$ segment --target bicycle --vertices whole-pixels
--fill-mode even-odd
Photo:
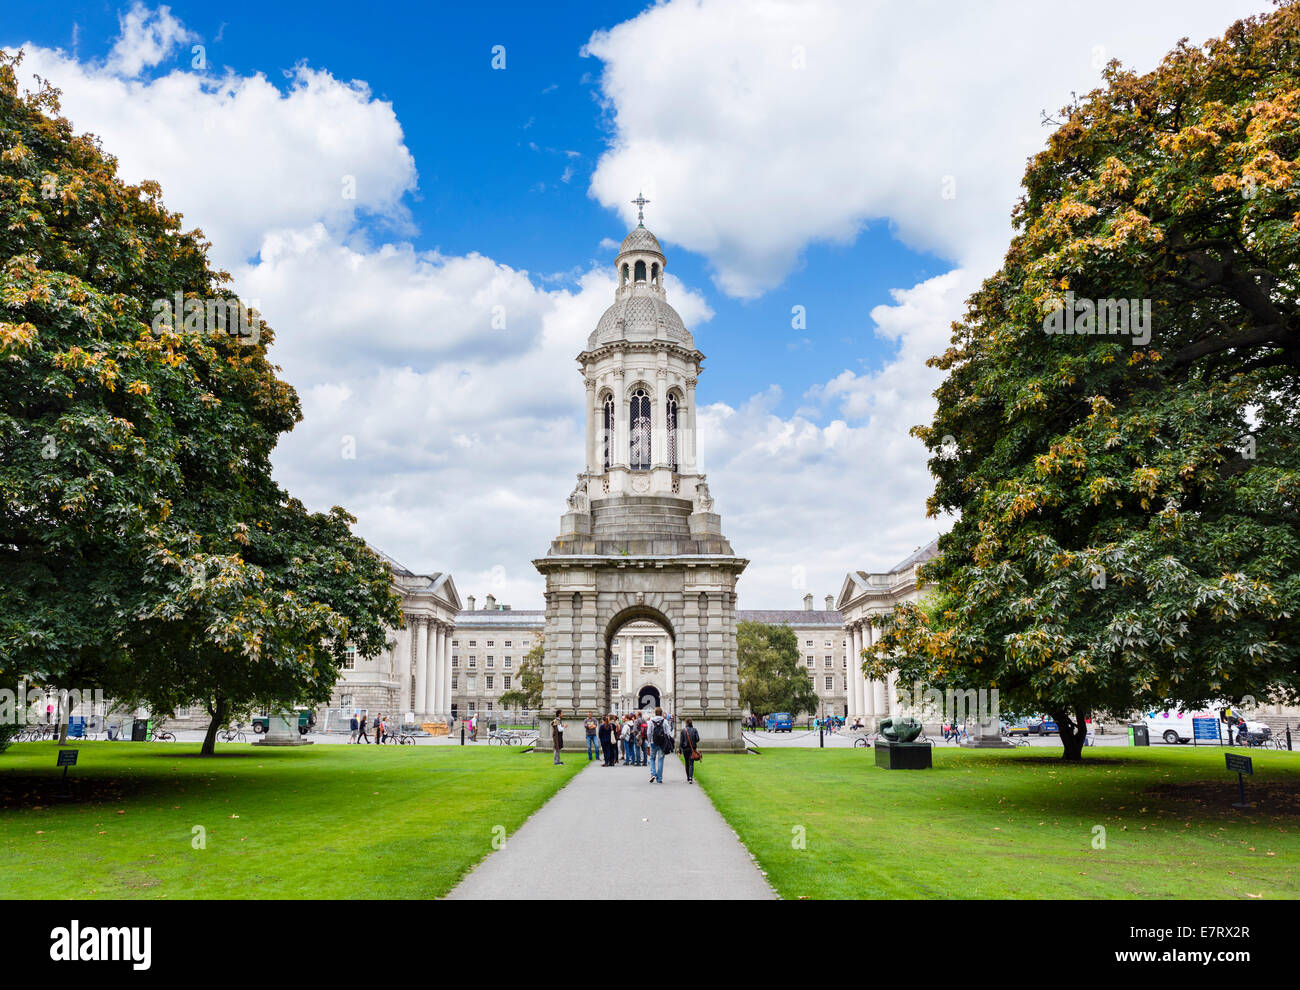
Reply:
[[[503,730],[498,730],[489,733],[489,744],[518,746],[523,744],[523,737],[520,733]]]
[[[224,742],[232,742],[247,743],[247,737],[239,724],[233,727],[228,726],[218,732],[218,739]]]
[[[384,736],[383,741],[384,744],[402,745],[415,745],[415,736],[410,732],[400,730],[387,732]]]
[[[1008,736],[1007,741],[1012,745],[1018,747],[1026,747],[1030,746],[1030,742],[1028,738],[1023,736]]]
[[[852,745],[856,748],[864,748],[871,747],[880,736],[875,733],[870,733],[857,737]]]
[[[152,734],[151,741],[164,742],[175,742],[176,738],[175,734],[168,730],[160,729]]]

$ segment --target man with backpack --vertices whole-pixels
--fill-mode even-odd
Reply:
[[[671,754],[673,747],[671,729],[661,707],[656,707],[654,714],[649,721],[648,730],[650,744],[650,782],[662,783],[662,777],[665,755]]]

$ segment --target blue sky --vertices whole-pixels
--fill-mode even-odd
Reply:
[[[0,46],[27,46],[26,66],[63,89],[63,110],[78,128],[99,134],[127,180],[159,179],[167,202],[212,238],[213,256],[277,331],[273,356],[301,396],[306,419],[276,449],[276,477],[314,509],[341,503],[357,516],[360,535],[417,570],[451,570],[463,592],[536,606],[542,585],[529,560],[545,552],[582,459],[581,387],[573,360],[612,295],[612,255],[636,216],[629,200],[644,189],[647,221],[668,253],[669,294],[708,358],[699,389],[702,462],[733,545],[752,562],[741,583],[742,607],[792,607],[803,593],[836,593],[848,569],[886,569],[951,525],[923,512],[932,481],[910,426],[930,420],[937,375],[924,361],[944,348],[965,299],[1001,261],[1025,163],[1047,140],[1039,115],[1096,86],[1107,58],[1147,70],[1183,35],[1202,41],[1267,4],[1261,0],[1062,0],[1027,17],[1015,0],[975,5],[929,0],[908,6],[881,0],[671,0],[658,4],[141,3],[12,4],[0,20]],[[508,331],[490,333],[484,314],[498,304],[510,312]],[[791,328],[791,307],[805,307],[807,330]],[[494,46],[504,46],[505,69],[493,69]]]
[[[468,5],[419,3],[384,5],[384,17],[362,16],[355,4],[316,4],[310,17],[299,7],[251,3],[182,3],[169,4],[172,14],[200,37],[210,63],[247,75],[262,71],[272,77],[299,62],[326,69],[339,79],[364,79],[378,99],[392,102],[419,173],[419,190],[404,199],[416,229],[408,238],[415,246],[456,255],[476,251],[540,277],[575,272],[613,258],[602,239],[622,240],[626,223],[587,194],[593,167],[611,139],[610,119],[598,85],[602,64],[583,50],[592,33],[640,14],[645,3]],[[703,293],[715,315],[698,338],[708,358],[705,392],[709,400],[738,404],[759,388],[778,383],[784,395],[776,409],[793,413],[805,388],[841,371],[875,365],[889,348],[871,335],[870,309],[889,300],[889,289],[922,281],[952,266],[929,254],[910,250],[891,236],[888,218],[871,218],[853,244],[813,244],[787,279],[757,300],[735,300],[711,285],[709,259],[668,242],[671,272]],[[9,11],[0,42],[9,45],[30,41],[89,59],[104,59],[117,35],[119,6],[101,3],[63,3]],[[155,78],[190,63],[190,47],[182,45],[147,73]],[[804,306],[811,327],[830,331],[799,333],[791,329],[792,306]],[[376,240],[392,233],[391,226],[369,220],[360,225]],[[495,45],[506,47],[506,71],[491,68]],[[647,223],[654,230],[657,202],[647,207]]]

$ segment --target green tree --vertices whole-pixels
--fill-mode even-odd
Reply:
[[[939,608],[899,608],[864,666],[874,676],[892,668],[937,687],[994,686],[1009,711],[1047,711],[1061,724],[1065,759],[1080,759],[1088,714],[1267,695],[1296,697],[1300,643],[1300,447],[1300,324],[1297,320],[1300,262],[1300,7],[1285,1],[1271,15],[1242,20],[1199,49],[1180,42],[1154,71],[1140,76],[1113,63],[1104,72],[1105,85],[1066,109],[1045,150],[1030,162],[1014,218],[1017,230],[1002,267],[974,294],[946,352],[930,363],[946,371],[933,424],[913,430],[930,449],[937,483],[928,511],[960,514],[922,578],[933,584]],[[1106,300],[1130,300],[1128,328],[1099,331],[1101,315],[1120,312]],[[1137,315],[1149,303],[1151,323],[1134,328]],[[1064,327],[1072,309],[1074,333],[1046,332]]]
[[[20,95],[16,75],[21,59],[0,54],[0,678],[80,688],[101,685],[109,694],[143,700],[162,715],[193,701],[205,701],[213,717],[203,752],[211,753],[216,730],[230,713],[257,700],[317,700],[327,695],[349,642],[364,656],[378,652],[402,614],[385,564],[349,531],[353,519],[341,509],[311,514],[271,480],[270,454],[278,438],[301,418],[297,395],[268,360],[272,329],[244,338],[213,330],[201,318],[231,299],[228,274],[209,269],[201,231],[182,231],[180,217],[165,210],[157,183],[123,184],[93,137],[74,135],[48,85]],[[180,295],[181,312],[162,309]]]
[[[788,626],[744,621],[737,624],[737,638],[740,698],[743,705],[755,714],[768,714],[774,712],[788,712],[796,716],[804,712],[815,713],[819,702],[808,673],[798,665],[799,654],[798,641],[793,629]]]
[[[543,642],[539,636],[536,642],[523,659],[517,673],[516,687],[509,691],[503,693],[499,700],[500,705],[504,708],[534,710],[540,710],[542,702],[544,647]]]

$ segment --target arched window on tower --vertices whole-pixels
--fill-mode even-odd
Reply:
[[[658,263],[653,263],[651,267],[651,283],[658,288],[660,279],[660,271]]]
[[[603,465],[605,471],[609,471],[612,461],[615,442],[615,410],[614,399],[612,395],[606,395],[603,404],[603,426],[604,444]]]
[[[646,281],[646,265],[644,261],[639,260],[635,263],[634,274],[634,278],[635,282],[641,283]]]
[[[621,284],[625,286],[628,282],[629,276],[629,266],[625,263],[622,267]]]
[[[651,404],[650,399],[644,388],[638,388],[633,393],[630,405],[630,467],[634,470],[647,470],[651,468],[652,454],[651,442],[652,438]]]
[[[668,455],[668,461],[672,470],[675,474],[679,470],[678,459],[678,399],[675,393],[670,393],[667,400],[666,419]]]

